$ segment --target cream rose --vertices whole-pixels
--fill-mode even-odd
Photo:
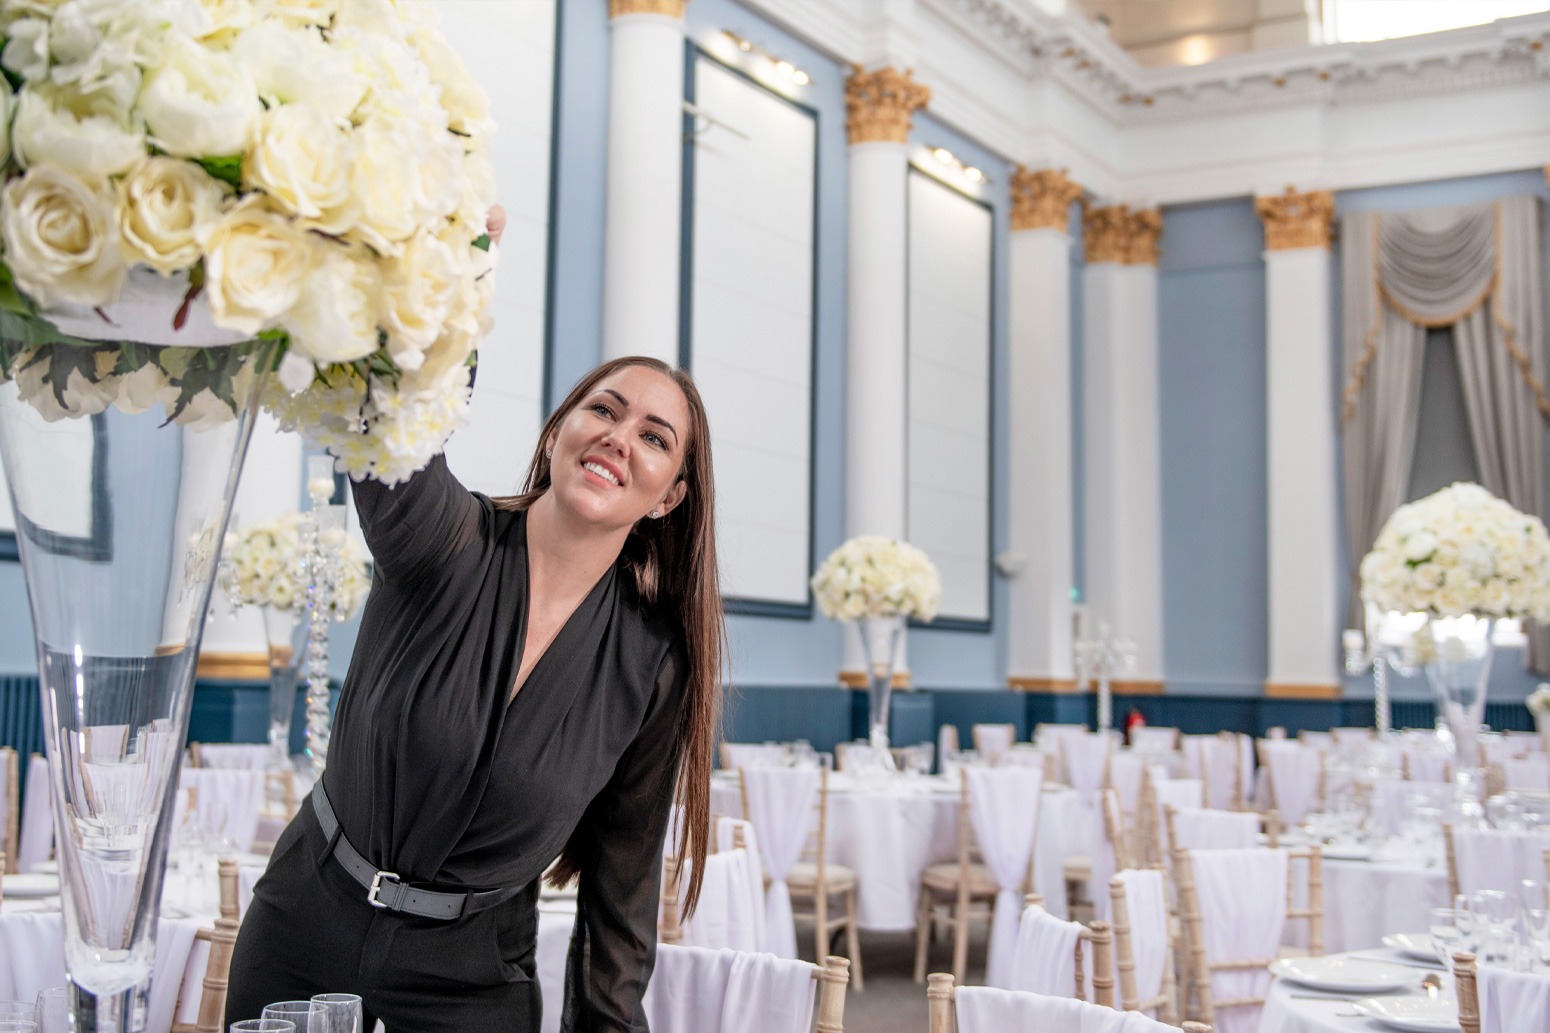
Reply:
[[[469,73],[462,59],[438,31],[416,33],[410,41],[426,65],[433,83],[441,87],[440,104],[447,113],[449,127],[469,137],[480,138],[488,135],[494,128],[489,112],[488,95]]]
[[[399,368],[405,370],[417,369],[423,362],[423,352],[434,343],[457,298],[467,265],[447,242],[422,231],[409,241],[401,255],[384,263],[381,312],[382,324],[388,335],[388,348]]]
[[[263,22],[241,32],[234,41],[231,51],[248,69],[260,96],[281,104],[310,103],[338,118],[350,117],[366,93],[368,83],[354,68],[351,58],[325,42],[315,29],[290,28],[274,22]]]
[[[314,245],[319,252],[314,271],[307,277],[296,302],[281,321],[292,337],[292,347],[316,362],[325,364],[348,362],[371,354],[379,348],[378,301],[381,290],[381,277],[377,262],[364,249],[343,247],[329,241]]]
[[[0,57],[0,65],[30,82],[46,78],[50,61],[50,22],[44,19],[28,17],[12,22],[8,30],[8,38]]]
[[[243,169],[246,183],[269,194],[279,208],[330,234],[341,235],[355,223],[356,211],[351,185],[353,145],[349,134],[325,110],[306,103],[291,103],[264,112]]]
[[[11,133],[11,143],[18,161],[24,168],[46,164],[55,165],[84,176],[105,177],[124,172],[145,154],[145,143],[142,135],[111,114],[94,109],[94,105],[71,90],[41,84],[25,87],[17,98],[14,124]]]
[[[112,189],[99,180],[86,181],[54,166],[39,166],[8,182],[0,193],[0,232],[4,239],[5,259],[19,287],[43,308],[62,301],[94,306],[116,299],[127,272],[115,236]]]
[[[224,38],[248,28],[253,22],[253,12],[250,0],[200,0],[200,4],[208,19],[201,35],[201,39]]]
[[[167,47],[164,62],[146,75],[137,104],[156,143],[171,155],[190,158],[231,156],[244,152],[261,109],[257,91],[245,66],[224,52],[213,50],[187,37],[179,37]]]
[[[304,280],[313,270],[317,255],[305,231],[284,217],[265,209],[259,201],[249,201],[230,211],[199,235],[205,258],[205,290],[216,325],[252,335],[276,325],[297,301]]]
[[[254,12],[258,19],[275,18],[293,27],[327,27],[339,11],[342,0],[256,0]]]
[[[123,244],[134,260],[143,262],[164,275],[193,266],[200,257],[199,235],[218,218],[229,188],[192,162],[159,156],[145,159],[118,183],[117,221]]]
[[[397,254],[401,244],[418,230],[417,214],[421,188],[418,162],[421,156],[409,131],[386,120],[373,119],[355,131],[355,156],[350,183],[361,208],[356,230],[363,241],[382,254]]]

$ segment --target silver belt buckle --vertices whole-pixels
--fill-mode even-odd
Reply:
[[[373,876],[368,892],[368,903],[374,907],[386,909],[390,908],[388,904],[380,900],[378,894],[384,879],[390,879],[395,886],[401,884],[397,873],[378,871]]]

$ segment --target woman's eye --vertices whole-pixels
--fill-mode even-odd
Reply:
[[[591,407],[592,411],[612,417],[612,410],[606,405],[602,403],[594,403]]]
[[[659,436],[653,433],[648,433],[644,436],[649,442],[660,448],[666,448],[666,441]]]

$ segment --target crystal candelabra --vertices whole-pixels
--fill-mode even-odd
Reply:
[[[1078,684],[1084,687],[1097,679],[1097,724],[1100,733],[1107,734],[1112,728],[1112,704],[1111,679],[1115,671],[1133,671],[1136,661],[1134,642],[1113,637],[1108,622],[1099,622],[1096,638],[1080,640],[1073,643],[1076,659]]]
[[[1357,675],[1370,666],[1372,670],[1374,685],[1374,710],[1376,734],[1379,739],[1387,738],[1391,730],[1391,708],[1388,685],[1388,659],[1379,647],[1376,634],[1369,640],[1360,629],[1348,629],[1342,633],[1345,669],[1349,674]]]
[[[306,703],[306,752],[316,776],[320,776],[326,765],[331,730],[330,685],[328,666],[328,626],[333,614],[334,591],[341,575],[339,567],[345,532],[345,506],[329,504],[334,492],[333,461],[329,455],[309,457],[307,490],[313,506],[298,526],[298,583],[304,585],[303,602],[307,631],[305,669],[307,682]]]

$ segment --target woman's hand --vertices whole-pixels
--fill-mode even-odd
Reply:
[[[507,215],[502,205],[495,204],[488,210],[486,230],[493,244],[499,244],[507,222]]]

